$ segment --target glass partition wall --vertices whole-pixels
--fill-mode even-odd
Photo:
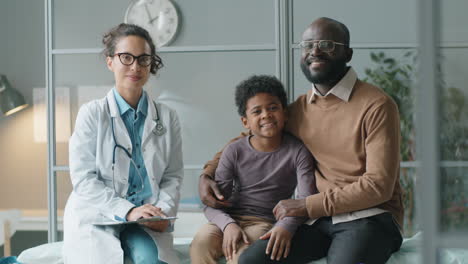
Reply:
[[[433,20],[437,22],[434,39],[435,46],[433,54],[434,66],[434,76],[433,83],[437,107],[437,114],[434,119],[438,121],[438,159],[440,160],[437,177],[435,181],[438,208],[432,208],[436,213],[434,222],[437,245],[437,254],[439,259],[443,257],[447,248],[467,248],[468,242],[468,102],[468,87],[466,79],[468,75],[468,31],[461,21],[466,19],[462,10],[468,8],[468,3],[464,1],[431,1],[435,16]]]
[[[234,2],[208,1],[173,1],[180,17],[178,33],[170,45],[157,49],[163,60],[164,66],[155,77],[151,77],[145,89],[152,97],[176,110],[181,121],[184,159],[184,179],[180,210],[201,210],[197,186],[202,167],[229,139],[238,135],[242,127],[234,105],[234,88],[237,83],[253,74],[285,75],[279,67],[281,58],[279,43],[280,35],[284,31],[281,27],[285,5],[283,1],[273,0],[252,1],[243,0]],[[57,192],[68,187],[58,185],[67,182],[56,178],[68,175],[68,147],[60,147],[63,138],[66,144],[74,128],[75,118],[81,105],[91,100],[104,97],[113,86],[113,75],[107,68],[102,53],[101,37],[106,31],[124,21],[125,12],[131,1],[126,0],[110,1],[81,1],[67,0],[61,1],[45,0],[46,7],[47,47],[47,81],[49,105],[49,165],[49,241],[56,241],[57,209],[62,209],[67,197],[61,192],[57,201]],[[62,119],[56,117],[60,106],[67,112]],[[239,19],[240,13],[244,19]]]

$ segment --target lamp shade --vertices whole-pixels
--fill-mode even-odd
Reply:
[[[27,107],[25,100],[21,93],[14,89],[10,84],[5,75],[0,75],[0,109],[4,115],[10,115]]]

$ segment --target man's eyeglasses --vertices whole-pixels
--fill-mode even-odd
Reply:
[[[153,61],[153,57],[152,56],[147,54],[143,54],[139,56],[135,56],[131,54],[127,53],[117,53],[113,55],[115,56],[119,56],[119,58],[122,64],[128,66],[132,65],[136,59],[137,61],[137,62],[140,66],[145,67],[150,66]]]
[[[335,49],[336,45],[347,46],[346,44],[332,41],[333,40],[313,40],[311,41],[300,41],[299,46],[306,52],[310,52],[316,47],[321,51],[326,53],[333,52]]]

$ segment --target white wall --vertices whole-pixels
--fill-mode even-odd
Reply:
[[[38,144],[33,141],[33,108],[30,106],[24,110],[7,117],[0,117],[0,208],[18,207],[23,208],[46,208],[47,191],[46,176],[46,143]],[[0,1],[1,36],[0,47],[0,72],[6,75],[12,85],[24,95],[28,103],[32,103],[32,88],[44,86],[45,75],[44,66],[44,16],[43,1],[23,0]]]
[[[4,36],[5,35],[7,31],[6,8],[1,8],[0,9],[0,35]],[[5,52],[0,52],[0,73],[2,73],[4,68],[7,66],[6,58],[5,56]],[[5,50],[6,46],[4,42],[2,41],[0,41],[0,51]]]

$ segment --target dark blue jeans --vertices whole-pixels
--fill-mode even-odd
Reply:
[[[244,264],[259,263],[287,263],[296,264],[305,263],[322,258],[326,256],[328,264],[384,264],[390,258],[392,253],[399,250],[402,242],[402,237],[397,226],[390,213],[384,213],[375,216],[337,224],[332,224],[331,217],[324,217],[319,219],[312,225],[304,225],[300,226],[293,237],[290,254],[287,258],[280,261],[274,261],[270,260],[270,256],[265,254],[265,252],[268,240],[259,240],[255,242],[240,256],[239,263]]]

